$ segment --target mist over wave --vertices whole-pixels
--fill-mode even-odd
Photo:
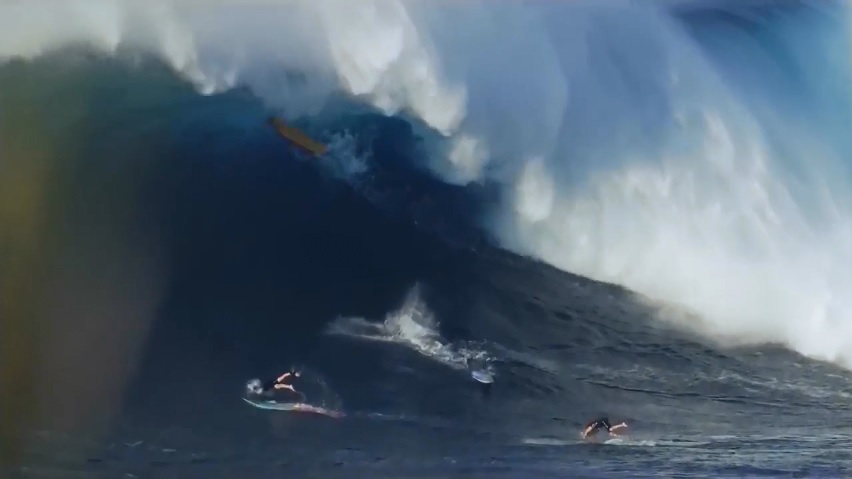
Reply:
[[[319,125],[336,115],[339,96],[409,119],[426,139],[427,166],[436,177],[453,184],[483,183],[500,187],[500,199],[481,220],[503,246],[573,272],[624,285],[660,303],[680,305],[699,316],[677,314],[675,320],[714,336],[750,342],[780,342],[810,356],[852,365],[851,274],[847,265],[852,258],[852,198],[848,178],[852,154],[849,7],[827,4],[819,11],[804,7],[775,13],[746,26],[704,13],[675,13],[649,6],[475,2],[456,4],[429,1],[133,2],[91,0],[84,2],[13,2],[0,5],[0,59],[37,56],[64,46],[82,44],[109,53],[155,53],[205,95],[245,86],[288,119],[308,115]]]

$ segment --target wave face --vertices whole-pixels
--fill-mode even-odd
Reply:
[[[290,467],[306,474],[319,467],[328,474],[406,477],[416,468],[448,476],[462,466],[499,475],[573,471],[609,477],[621,470],[717,477],[800,472],[835,475],[849,441],[825,438],[849,403],[852,340],[849,317],[852,249],[850,12],[843,4],[672,1],[643,6],[586,2],[282,1],[91,1],[83,2],[6,2],[0,9],[0,240],[13,248],[0,272],[0,316],[13,318],[0,361],[24,390],[14,400],[27,413],[4,419],[4,435],[36,416],[50,429],[108,422],[117,438],[90,463],[102,471],[158,475],[143,464],[166,461],[174,471],[200,463],[209,478],[235,469],[279,473],[282,437]],[[275,376],[292,363],[308,364],[341,397],[348,417],[343,426],[271,419],[237,400],[248,378]],[[597,414],[625,417],[638,431],[604,462],[576,439],[576,429]],[[280,115],[329,145],[329,155],[310,159],[292,150],[264,124],[270,114]],[[54,461],[51,450],[86,448],[49,433],[30,440],[44,452],[30,462]],[[468,378],[470,369],[488,369],[497,380],[485,393]],[[66,398],[60,411],[42,397]],[[797,453],[770,457],[765,450],[789,450]],[[635,447],[657,450],[637,460]],[[747,451],[733,464],[728,449]]]
[[[750,342],[779,342],[810,356],[850,365],[852,338],[847,322],[851,219],[848,177],[850,102],[848,9],[840,5],[742,6],[742,13],[674,1],[676,12],[644,7],[597,7],[589,1],[562,5],[467,3],[451,6],[422,1],[357,3],[345,2],[101,2],[5,5],[1,57],[34,57],[68,44],[84,44],[104,52],[139,51],[157,56],[206,95],[243,86],[290,118],[311,115],[319,126],[340,117],[340,94],[348,96],[349,112],[359,105],[408,119],[427,140],[418,164],[446,183],[494,185],[498,193],[482,206],[478,220],[503,246],[573,272],[625,286],[656,301],[681,306],[701,317],[678,321],[712,335]]]

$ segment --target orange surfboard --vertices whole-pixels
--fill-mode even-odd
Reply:
[[[300,130],[288,125],[283,121],[275,117],[271,117],[270,123],[280,135],[301,149],[313,155],[318,156],[323,155],[327,150],[327,146],[309,137]]]

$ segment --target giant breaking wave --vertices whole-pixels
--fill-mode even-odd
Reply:
[[[411,121],[426,140],[429,171],[445,182],[461,185],[484,183],[498,187],[500,196],[480,221],[504,247],[579,274],[627,286],[660,307],[664,317],[717,338],[753,343],[778,341],[806,355],[852,366],[852,269],[852,194],[848,180],[852,143],[847,126],[852,124],[849,8],[832,4],[773,12],[758,20],[731,22],[683,2],[616,7],[588,2],[438,2],[422,0],[306,1],[112,1],[53,2],[48,0],[0,4],[0,61],[37,57],[64,47],[81,45],[109,54],[155,54],[205,95],[244,86],[288,118],[309,117],[317,121],[334,114],[331,100],[340,95]]]

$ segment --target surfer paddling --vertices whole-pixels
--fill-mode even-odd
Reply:
[[[605,429],[611,436],[618,437],[619,435],[614,431],[628,427],[626,423],[622,422],[616,425],[611,425],[607,417],[602,417],[589,422],[584,428],[582,434],[582,438],[585,439],[590,436],[594,436],[599,431]]]

